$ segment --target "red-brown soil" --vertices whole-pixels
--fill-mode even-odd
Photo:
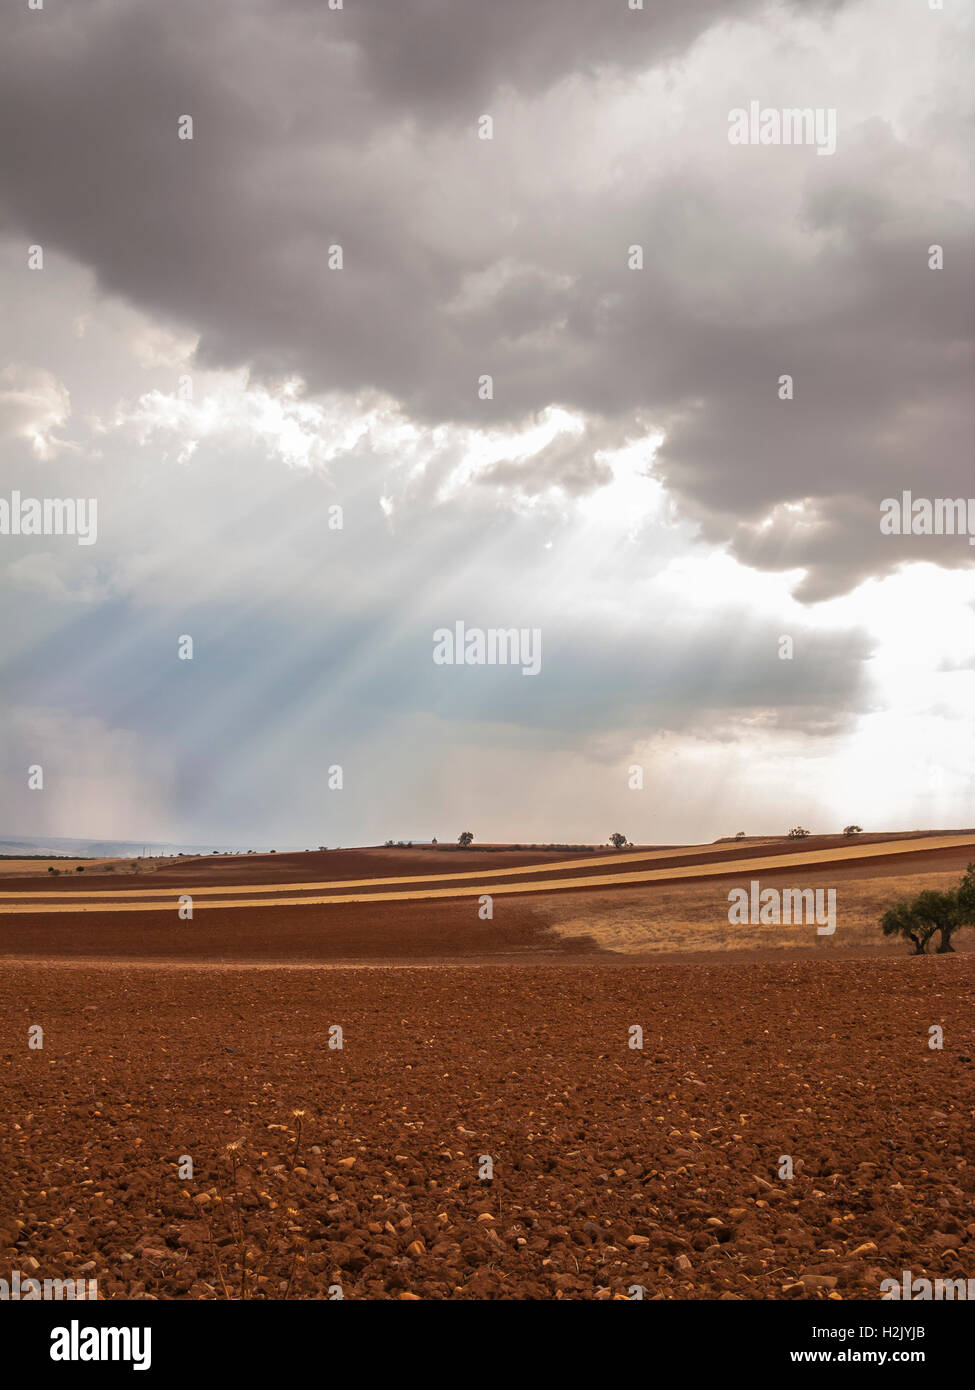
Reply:
[[[975,1087],[971,954],[911,959],[900,942],[836,951],[838,937],[745,952],[643,958],[602,949],[582,929],[555,930],[556,916],[586,925],[587,904],[611,912],[616,888],[563,890],[498,898],[493,921],[478,916],[476,877],[466,898],[210,909],[182,922],[173,911],[16,914],[0,916],[0,1051],[4,1123],[0,1130],[0,1276],[96,1277],[105,1298],[324,1297],[337,1284],[346,1298],[616,1298],[638,1285],[660,1298],[877,1298],[883,1278],[975,1276],[975,1170],[969,1158]],[[566,861],[565,851],[484,854],[396,849],[168,862],[139,880],[185,888],[441,874]],[[802,846],[828,855],[802,872],[802,882],[890,884],[891,899],[925,873],[961,872],[973,850],[958,848],[839,864],[827,858],[839,839]],[[732,864],[712,880],[624,889],[638,914],[663,891],[726,914],[726,886],[741,880]],[[112,890],[112,875],[80,875],[56,885],[61,895]],[[714,848],[672,849],[653,865],[714,861]],[[733,861],[776,846],[714,847]],[[642,1051],[626,1046],[632,1024],[646,1030]],[[27,1048],[32,1024],[44,1026],[43,1050]],[[3,879],[4,892],[55,887]],[[328,1047],[331,1024],[345,1030],[342,1050]],[[944,1028],[944,1049],[928,1048],[932,1025]],[[495,1163],[491,1182],[477,1176],[482,1154]],[[777,1176],[782,1155],[792,1156],[795,1177]],[[194,1178],[180,1179],[176,1166],[188,1153]]]
[[[970,958],[632,965],[605,958],[548,965],[372,969],[5,965],[0,978],[5,1125],[0,1133],[0,1253],[4,1265],[53,1277],[96,1277],[104,1297],[212,1298],[239,1291],[243,1251],[253,1271],[250,1294],[322,1298],[337,1284],[346,1298],[611,1298],[642,1284],[651,1298],[876,1298],[884,1277],[966,1277],[975,1266],[975,1171],[969,1160],[975,1077]],[[45,1029],[43,1051],[27,1050],[27,1028],[39,1022]],[[194,1159],[194,1180],[180,1181],[176,1165],[184,1153]],[[626,1046],[632,1023],[646,1030],[642,1052]],[[477,1177],[481,1154],[494,1159],[493,1182]],[[932,1024],[944,1027],[944,1050],[927,1047]],[[332,1023],[345,1030],[342,1051],[327,1047]],[[782,1154],[793,1157],[794,1179],[776,1176]],[[231,1198],[236,1160],[241,1227]]]

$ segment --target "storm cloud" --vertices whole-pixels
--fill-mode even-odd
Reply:
[[[975,550],[958,537],[883,536],[879,504],[888,496],[968,497],[970,486],[973,244],[969,19],[902,0],[690,0],[631,9],[625,0],[347,0],[339,10],[320,0],[76,0],[6,15],[0,58],[0,120],[6,133],[0,200],[0,264],[6,311],[0,330],[0,444],[5,485],[31,495],[99,496],[99,543],[88,555],[16,538],[2,553],[10,778],[45,739],[61,762],[79,738],[118,760],[118,782],[93,796],[103,823],[77,826],[97,759],[88,758],[46,829],[215,841],[245,829],[247,805],[267,808],[261,832],[299,840],[318,812],[323,769],[344,756],[355,769],[337,834],[386,837],[377,806],[418,807],[415,835],[478,802],[501,823],[512,777],[532,835],[541,838],[573,775],[607,779],[595,801],[608,816],[629,759],[664,745],[688,766],[687,834],[719,766],[730,779],[742,747],[831,750],[902,699],[910,721],[965,707],[972,661],[965,645]],[[429,633],[457,621],[543,628],[545,660],[537,683],[432,665]],[[750,104],[836,111],[836,149],[729,143],[729,113]],[[921,592],[956,629],[930,654],[941,683],[926,697],[911,687],[896,659],[902,629],[921,641],[928,623]],[[942,802],[925,786],[910,803],[945,825],[970,788],[951,778]],[[439,746],[468,768],[479,792],[433,770]],[[171,659],[177,634],[197,634],[201,661],[190,673]],[[757,788],[756,807],[778,808],[781,792]],[[36,814],[38,801],[16,792],[17,817]],[[128,823],[139,804],[151,807],[152,827]],[[329,507],[344,507],[344,528],[329,532]]]
[[[971,33],[918,6],[862,5],[652,4],[637,12],[614,0],[400,3],[354,0],[338,11],[319,3],[169,4],[84,0],[69,7],[16,14],[3,52],[0,116],[10,132],[0,213],[5,229],[92,267],[103,287],[198,333],[201,365],[251,368],[261,379],[301,378],[308,392],[380,390],[421,423],[513,424],[556,404],[606,421],[638,421],[666,436],[656,467],[686,514],[754,567],[809,569],[800,596],[822,598],[911,556],[872,525],[880,499],[905,487],[956,496],[968,480],[972,233],[970,186],[959,178],[972,112],[960,85]],[[838,109],[838,150],[829,160],[803,148],[738,149],[727,142],[728,110],[756,95],[766,103]],[[599,486],[599,470],[566,458],[566,486]],[[885,70],[875,81],[869,69],[882,15]],[[941,546],[937,563],[971,564],[971,554]],[[928,269],[929,244],[945,246],[944,270]],[[194,118],[193,141],[176,138],[182,114]],[[784,504],[804,511],[790,526],[773,515]],[[794,378],[794,400],[778,399],[781,375]],[[477,139],[482,114],[494,120],[493,140]],[[329,270],[329,247],[342,246],[343,269]],[[629,269],[630,246],[643,248],[643,270]],[[494,379],[491,400],[477,394],[485,373]]]

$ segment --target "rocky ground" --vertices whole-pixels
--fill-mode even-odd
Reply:
[[[244,1297],[441,1299],[614,1299],[642,1285],[648,1298],[876,1298],[885,1277],[975,1277],[975,1161],[971,1156],[975,1066],[971,958],[640,963],[566,956],[548,963],[317,968],[3,962],[0,974],[2,1084],[0,1274],[97,1278],[103,1297],[205,1298]],[[43,1049],[28,1048],[29,1026],[43,1026]],[[644,1029],[643,1050],[628,1046],[633,1024]],[[928,1047],[931,1026],[944,1028],[942,1049]],[[795,1176],[778,1176],[787,1155]]]

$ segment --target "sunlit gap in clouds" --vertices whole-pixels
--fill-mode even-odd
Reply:
[[[877,822],[887,824],[896,805],[904,826],[948,825],[958,819],[958,806],[972,806],[967,822],[975,821],[975,728],[971,715],[975,702],[975,575],[922,563],[907,565],[884,579],[867,581],[856,590],[821,607],[839,618],[864,624],[875,643],[867,668],[872,707],[859,717],[837,750],[837,767],[846,783],[856,785]]]

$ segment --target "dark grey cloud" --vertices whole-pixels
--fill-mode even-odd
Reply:
[[[665,135],[649,119],[640,158],[616,148],[612,130],[575,160],[590,107],[595,121],[626,80],[682,57],[709,30],[722,37],[734,72],[742,40],[734,20],[757,18],[794,58],[796,78],[782,77],[783,99],[806,103],[831,92],[830,64],[803,69],[796,26],[854,11],[848,4],[762,6],[725,0],[626,9],[621,0],[350,0],[340,13],[317,3],[82,1],[10,16],[0,68],[0,120],[8,131],[0,227],[93,267],[103,287],[199,333],[202,365],[249,365],[259,376],[301,375],[311,390],[387,391],[418,420],[495,426],[521,420],[555,404],[591,413],[596,431],[636,418],[667,433],[657,467],[686,515],[757,568],[808,568],[802,598],[823,598],[919,553],[914,542],[879,535],[879,501],[905,488],[932,496],[964,494],[969,480],[972,225],[969,188],[958,184],[957,146],[970,132],[970,115],[951,82],[907,135],[879,116],[840,126],[840,151],[732,149],[724,140],[728,101],[705,95],[683,122],[713,132]],[[525,492],[555,484],[578,494],[604,478],[584,435],[577,454],[562,441],[531,464],[495,464],[491,480]],[[885,60],[910,83],[911,37],[907,21],[889,36]],[[972,563],[967,546],[927,545],[924,556],[950,566]],[[477,142],[473,123],[488,108],[498,120],[494,142]],[[738,92],[745,103],[769,75],[743,67]],[[927,270],[928,243],[946,244],[945,270]],[[877,40],[871,14],[859,32],[864,63]],[[494,400],[478,401],[474,385],[484,372],[494,376]],[[626,247],[644,244],[646,268],[627,270]],[[776,399],[779,374],[794,375],[795,401]],[[342,243],[346,268],[328,271],[328,246]],[[195,140],[176,140],[181,114],[194,116]],[[775,507],[806,502],[800,521]]]
[[[392,5],[386,0],[350,0],[346,18],[367,82],[411,114],[469,110],[471,102],[489,97],[499,87],[509,86],[520,92],[536,92],[570,72],[591,72],[606,64],[628,71],[679,52],[710,25],[749,14],[757,8],[755,0],[685,0],[680,5],[663,0],[646,0],[641,11],[630,10],[624,0],[445,0],[407,0]],[[298,9],[320,13],[322,7],[313,0],[301,0]]]

